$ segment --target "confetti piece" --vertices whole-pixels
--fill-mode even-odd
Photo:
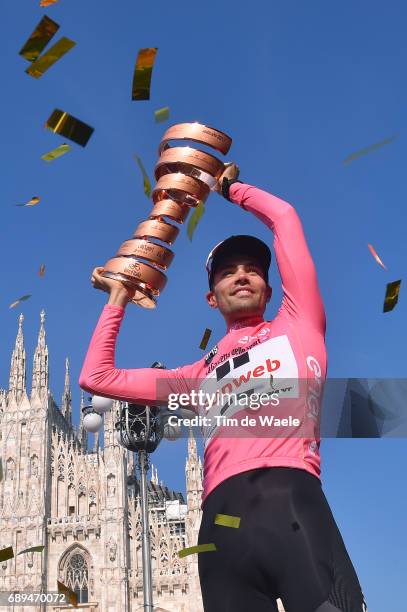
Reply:
[[[13,548],[10,546],[11,547],[7,547],[0,550],[0,562],[2,562],[15,557],[14,556]]]
[[[203,544],[194,546],[180,550],[178,553],[179,558],[182,558],[192,554],[204,552],[215,551],[217,550],[215,545],[214,543],[210,543],[208,544]]]
[[[20,51],[19,54],[29,61],[34,62],[40,55],[42,51],[53,37],[60,26],[48,17],[44,16],[38,24],[36,28],[32,33]]]
[[[41,552],[44,550],[45,546],[43,545],[38,545],[40,546],[36,546],[25,549],[18,553],[17,556],[25,553],[32,552]]]
[[[33,206],[39,203],[40,199],[39,197],[34,197],[28,202],[27,202],[25,206]]]
[[[349,156],[343,161],[344,164],[348,164],[352,161],[366,154],[376,150],[387,144],[389,144],[395,140],[397,136],[392,137],[384,140],[374,144],[368,146],[353,153]]]
[[[376,261],[386,270],[387,270],[386,266],[383,263],[376,252],[374,248],[371,244],[368,243],[368,247]]]
[[[41,156],[41,159],[45,161],[52,161],[57,158],[63,155],[69,151],[71,150],[71,148],[69,144],[63,143],[63,144],[45,154]]]
[[[200,349],[205,350],[212,332],[212,330],[208,328],[206,328],[202,338],[201,342],[199,346]]]
[[[58,592],[61,593],[66,594],[69,601],[74,607],[77,607],[78,602],[78,598],[77,594],[61,582],[57,580],[57,584]]]
[[[27,206],[33,206],[39,203],[40,199],[40,197],[35,196],[25,204],[17,204],[16,206],[22,207]]]
[[[27,68],[25,72],[35,78],[39,78],[55,63],[59,60],[77,44],[75,42],[65,37],[63,37],[44,54],[40,57]]]
[[[150,100],[150,86],[153,66],[158,48],[143,48],[145,49],[140,49],[137,58],[133,77],[132,92],[132,100]]]
[[[156,123],[160,123],[168,119],[169,117],[169,107],[164,107],[159,109],[154,112],[155,118]]]
[[[31,297],[31,294],[28,294],[23,296],[16,301],[12,303],[9,307],[9,309],[13,308],[19,304],[20,302],[25,301]]]
[[[189,220],[187,228],[187,234],[192,242],[192,237],[199,222],[201,218],[205,211],[205,207],[203,201],[200,201],[198,205],[195,208]]]
[[[240,517],[237,517],[229,515],[220,514],[216,514],[214,522],[214,524],[227,527],[234,528],[239,528],[240,526],[240,521],[241,521]]]
[[[60,0],[41,0],[40,5],[40,7],[46,7],[54,4],[58,2]]]
[[[41,277],[43,277],[45,273],[45,264],[41,264],[38,274]]]
[[[82,146],[86,145],[94,130],[94,128],[63,111],[59,109],[55,109],[47,121],[45,127],[58,134],[73,141]]]
[[[386,292],[383,309],[383,312],[388,312],[394,309],[398,301],[398,297],[400,288],[401,280],[386,284]]]
[[[135,154],[134,157],[141,170],[143,178],[144,191],[145,195],[149,198],[151,194],[151,184],[146,171],[140,157],[139,156]]]

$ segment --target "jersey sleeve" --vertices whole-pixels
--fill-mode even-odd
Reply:
[[[142,404],[167,405],[172,393],[178,395],[191,392],[191,380],[194,375],[194,366],[185,366],[172,370],[151,368],[124,369],[115,367],[115,352],[117,339],[125,311],[122,306],[105,305],[91,339],[79,379],[79,384],[81,388],[93,394],[97,394],[119,400]]]
[[[307,245],[300,219],[293,206],[281,199],[255,187],[241,183],[233,183],[230,188],[229,194],[232,202],[238,204],[245,210],[251,212],[274,232],[273,246],[282,283],[283,299],[279,314],[284,313],[293,318],[305,321],[324,335],[326,327],[325,312],[319,288],[315,267]]]

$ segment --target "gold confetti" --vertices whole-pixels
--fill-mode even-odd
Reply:
[[[205,207],[203,201],[200,201],[194,210],[189,220],[187,228],[187,234],[192,242],[192,237],[199,222],[201,218],[205,211]]]
[[[59,109],[55,109],[47,121],[45,127],[58,134],[73,141],[82,146],[86,145],[94,130],[94,128],[63,111]]]
[[[45,546],[44,545],[40,545],[38,546],[34,546],[23,550],[17,554],[17,556],[25,553],[32,552],[41,552],[44,550]]]
[[[203,350],[205,349],[207,345],[212,332],[212,330],[208,328],[206,328],[201,341],[199,348]]]
[[[53,37],[59,28],[59,25],[48,17],[44,16],[38,24],[36,28],[32,33],[20,51],[19,54],[29,61],[34,62],[40,55],[42,51]]]
[[[46,7],[54,4],[58,2],[60,0],[41,0],[40,5],[40,7]]]
[[[39,203],[40,199],[39,197],[34,197],[28,202],[27,202],[25,206],[33,206]]]
[[[7,547],[0,550],[0,562],[6,561],[9,559],[14,558],[14,554],[13,549],[10,545],[10,547]]]
[[[34,62],[26,69],[26,73],[35,78],[39,78],[55,63],[60,59],[72,48],[77,44],[75,42],[65,37],[63,37],[43,55]]]
[[[343,162],[345,165],[358,158],[362,156],[378,149],[394,141],[397,137],[397,135],[379,142],[368,146],[353,153],[344,160]]]
[[[182,549],[183,550],[178,551],[178,554],[179,558],[183,558],[189,555],[197,553],[205,552],[216,551],[216,546],[213,542],[208,544],[203,544],[190,547]]]
[[[220,514],[216,514],[214,522],[217,525],[234,528],[239,528],[241,519],[239,517],[228,515]]]
[[[41,264],[38,274],[41,277],[43,277],[45,273],[45,264]]]
[[[23,296],[16,301],[12,303],[9,307],[9,309],[13,308],[19,304],[20,302],[25,301],[31,297],[31,294],[28,294]]]
[[[145,48],[139,50],[134,71],[132,89],[132,100],[150,100],[150,86],[153,66],[158,48]]]
[[[372,245],[368,243],[368,247],[376,261],[386,270],[387,270],[386,266],[383,263]]]
[[[169,117],[169,107],[164,107],[159,109],[154,112],[155,118],[156,123],[160,123],[168,119]]]
[[[62,593],[67,595],[68,601],[75,607],[77,607],[78,602],[78,598],[77,594],[68,587],[61,582],[57,580],[57,583],[58,593]]]
[[[39,203],[40,199],[41,198],[36,196],[32,198],[25,204],[17,204],[15,205],[21,207],[28,206],[33,206]]]
[[[398,301],[398,297],[400,288],[401,280],[386,284],[386,292],[383,309],[383,312],[388,312],[394,309]]]
[[[149,198],[151,194],[151,183],[149,179],[146,171],[140,157],[139,156],[135,154],[134,157],[141,170],[143,178],[144,191],[145,195]]]
[[[69,151],[71,150],[71,148],[69,144],[63,143],[63,144],[45,154],[41,156],[41,159],[45,161],[52,161],[65,154]]]

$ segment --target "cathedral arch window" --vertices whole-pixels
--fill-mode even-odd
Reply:
[[[79,516],[84,516],[87,514],[86,507],[86,496],[84,493],[80,493],[78,497],[78,512]]]
[[[15,463],[13,459],[11,458],[10,457],[7,461],[6,466],[6,479],[9,480],[14,480],[15,472]]]
[[[87,550],[78,545],[75,545],[65,553],[60,562],[58,574],[59,580],[74,591],[78,597],[78,603],[88,603],[92,597],[91,586],[92,582],[91,575],[93,568],[90,556]]]
[[[75,514],[76,510],[76,500],[75,489],[74,487],[71,483],[68,487],[68,515],[71,516]]]
[[[60,476],[57,481],[57,514],[61,517],[66,515],[66,511],[65,490],[65,486],[64,482],[63,477]]]

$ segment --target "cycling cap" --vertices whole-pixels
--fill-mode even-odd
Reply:
[[[268,273],[271,260],[271,252],[269,248],[264,242],[257,238],[249,235],[236,235],[228,238],[215,245],[209,254],[206,261],[206,268],[208,275],[208,280],[211,291],[213,287],[213,281],[215,272],[220,263],[227,257],[231,255],[248,255],[253,256],[261,266],[264,272],[264,278],[268,284]]]

